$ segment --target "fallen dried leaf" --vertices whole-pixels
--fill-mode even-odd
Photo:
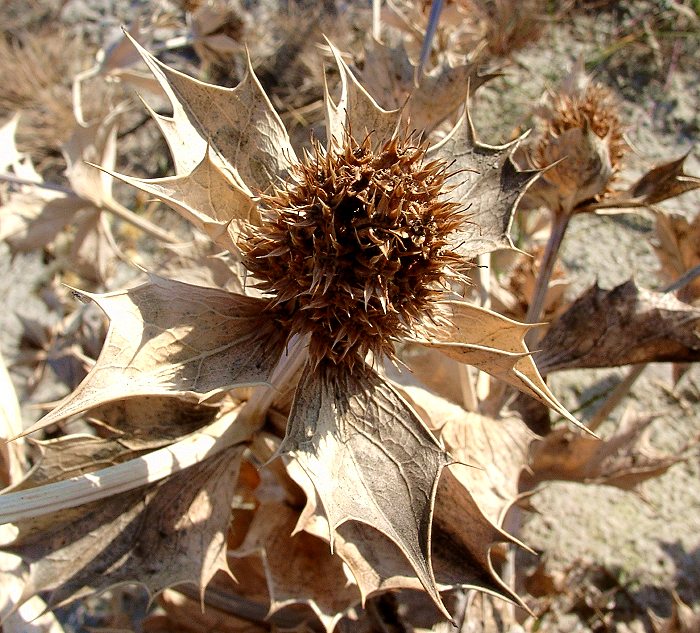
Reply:
[[[17,538],[7,549],[29,562],[29,573],[22,600],[42,591],[49,592],[48,605],[54,607],[122,582],[139,582],[153,595],[174,584],[193,583],[203,592],[210,579],[220,567],[226,568],[226,536],[242,447],[238,445],[154,485],[120,494],[67,512],[19,521]]]
[[[662,475],[672,466],[689,458],[691,448],[697,441],[690,443],[672,455],[662,453],[650,447],[645,432],[656,417],[636,415],[628,409],[613,435],[605,439],[598,439],[563,428],[555,430],[534,444],[530,461],[530,470],[523,478],[523,486],[530,488],[544,480],[562,480],[615,486],[624,490],[631,490],[644,481]]]

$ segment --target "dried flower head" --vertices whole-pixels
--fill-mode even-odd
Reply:
[[[597,137],[606,141],[613,174],[619,171],[627,146],[622,133],[622,125],[619,118],[617,100],[609,88],[596,82],[586,82],[585,88],[571,93],[558,93],[554,95],[550,115],[546,121],[547,131],[556,138],[571,129],[583,129],[587,126]],[[546,140],[542,139],[536,155],[545,149]]]
[[[241,246],[245,253],[243,263],[259,282],[257,287],[275,296],[271,304],[291,333],[310,334],[309,352],[314,365],[325,360],[352,365],[368,354],[394,356],[394,340],[413,334],[414,327],[430,314],[450,268],[461,261],[451,247],[450,236],[465,219],[459,205],[443,198],[447,175],[443,161],[425,161],[425,148],[397,135],[373,149],[371,135],[359,143],[347,133],[341,146],[327,152],[317,143],[304,162],[292,165],[290,178],[270,194],[262,195],[263,225],[253,228]]]
[[[626,147],[614,97],[609,89],[590,80],[578,67],[542,110],[542,129],[529,157],[530,165],[541,169],[559,162],[546,171],[531,192],[532,196],[556,212],[571,213],[578,204],[591,199],[599,199],[611,192],[611,184],[620,168]]]

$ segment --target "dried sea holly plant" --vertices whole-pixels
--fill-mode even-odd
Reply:
[[[508,382],[575,422],[543,383],[523,341],[529,327],[467,302],[461,297],[465,271],[480,254],[512,246],[508,233],[516,204],[540,172],[518,170],[510,157],[517,143],[491,147],[477,140],[467,108],[450,134],[431,148],[403,130],[400,111],[382,110],[363,88],[333,48],[342,83],[338,103],[326,94],[327,142],[297,157],[281,122],[251,70],[234,90],[205,84],[169,68],[135,44],[172,103],[173,116],[154,115],[171,148],[178,175],[153,181],[114,175],[163,200],[245,268],[241,293],[192,285],[151,275],[145,283],[127,290],[83,297],[96,302],[111,320],[106,342],[97,362],[81,385],[25,434],[79,414],[96,425],[100,437],[70,436],[41,444],[43,459],[14,489],[0,497],[0,517],[15,524],[14,541],[6,547],[28,563],[22,599],[46,590],[50,608],[122,582],[141,582],[153,595],[175,584],[196,583],[202,595],[217,571],[233,563],[226,550],[252,540],[231,536],[246,529],[243,470],[268,461],[286,490],[305,490],[306,503],[295,528],[328,541],[354,577],[355,587],[339,587],[329,597],[307,600],[329,631],[350,606],[388,588],[422,588],[446,617],[450,617],[439,592],[462,585],[518,600],[494,572],[489,550],[494,543],[515,541],[479,509],[470,490],[450,473],[451,460],[434,428],[429,428],[386,375],[385,364],[399,361],[402,341],[429,347]],[[269,572],[271,612],[301,598],[281,591],[286,565]],[[317,555],[313,562],[316,575],[337,562],[322,563]],[[268,499],[251,521],[270,515]]]

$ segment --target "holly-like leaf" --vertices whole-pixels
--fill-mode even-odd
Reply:
[[[116,162],[116,144],[120,110],[116,109],[103,119],[85,126],[77,125],[70,137],[63,147],[63,153],[67,164],[66,175],[72,189],[78,196],[99,208],[113,201],[112,190],[113,177],[105,172],[101,172],[87,163],[96,163],[103,166],[106,170],[113,170]]]
[[[648,437],[646,432],[656,417],[637,415],[628,410],[624,414],[619,426],[610,438],[598,439],[563,428],[555,430],[534,444],[530,465],[529,475],[524,478],[524,485],[531,487],[542,481],[553,480],[562,480],[615,486],[624,490],[631,490],[644,481],[662,475],[672,466],[689,458],[691,448],[698,443],[697,439],[688,443],[675,454],[665,454],[648,446]]]
[[[87,210],[76,222],[76,234],[72,243],[70,256],[73,269],[84,279],[103,284],[110,278],[114,270],[115,258],[118,248],[115,243],[105,214],[96,209]]]
[[[162,447],[209,424],[221,409],[221,406],[184,401],[180,398],[159,396],[142,396],[138,398],[129,398],[111,402],[90,410],[87,414],[91,423],[98,425],[103,433],[108,433],[123,446],[135,451]]]
[[[470,491],[482,512],[496,525],[502,525],[504,514],[518,495],[520,474],[528,466],[529,448],[535,437],[522,420],[514,416],[500,419],[490,418],[464,409],[424,389],[417,387],[408,387],[407,391],[410,402],[420,411],[429,427],[436,429],[450,454],[459,463],[452,467],[451,472]]]
[[[207,151],[203,159],[188,175],[153,179],[142,179],[109,172],[113,176],[145,192],[155,196],[167,204],[189,222],[204,233],[219,246],[231,252],[237,252],[234,239],[240,232],[241,225],[248,223],[259,223],[258,211],[250,193],[239,185],[212,159],[211,151]]]
[[[362,140],[369,134],[373,134],[376,140],[385,140],[391,138],[396,130],[399,123],[400,115],[399,110],[385,110],[379,106],[375,100],[357,79],[342,58],[340,51],[331,44],[329,44],[340,74],[341,82],[341,94],[338,103],[334,103],[326,87],[324,98],[326,113],[326,125],[329,145],[334,138],[336,143],[340,143],[349,131],[357,139]]]
[[[42,190],[29,190],[20,192],[12,192],[0,209],[0,240],[6,241],[14,252],[25,252],[41,248],[52,242],[56,235],[68,224],[78,211],[90,206],[86,201],[76,196],[54,191]]]
[[[490,548],[496,543],[512,540],[483,515],[471,494],[449,469],[444,469],[439,483],[433,520],[431,558],[439,591],[458,587],[475,589],[497,595],[508,601],[519,602],[517,598],[495,574],[490,557]],[[364,523],[353,521],[339,526],[333,535],[333,550],[347,565],[359,588],[363,601],[375,594],[395,589],[419,589],[423,587],[410,563],[394,542],[381,532]],[[307,502],[295,529],[307,531],[320,538],[329,539],[329,524],[314,486],[306,473],[295,459],[286,464],[289,474],[306,493]]]
[[[250,63],[245,77],[236,88],[230,89],[204,83],[168,67],[133,40],[134,45],[170,99],[174,110],[173,118],[161,126],[175,160],[179,166],[178,173],[189,173],[201,162],[208,144],[226,169],[237,178],[241,186],[263,191],[285,174],[296,157],[285,128],[256,77]]]
[[[693,268],[700,265],[700,212],[690,221],[680,214],[668,212],[660,208],[655,208],[656,219],[655,228],[657,239],[654,249],[661,264],[661,272],[667,281],[674,282],[680,277]],[[695,278],[677,292],[677,297],[682,301],[689,304],[695,304],[700,298],[700,278]]]
[[[404,115],[408,120],[410,128],[428,132],[464,104],[468,88],[472,93],[494,75],[478,75],[478,65],[475,61],[452,67],[445,58],[438,66],[422,76],[419,85],[415,86],[416,67],[410,60],[402,43],[394,47],[372,40],[365,51],[365,58],[360,77],[363,85],[382,105],[393,108],[404,108]]]
[[[336,531],[349,522],[359,522],[379,531],[394,543],[407,559],[424,588],[443,612],[449,617],[439,596],[431,563],[430,537],[434,504],[440,473],[450,460],[442,447],[416,414],[394,390],[367,366],[350,372],[322,365],[316,371],[306,368],[300,381],[290,415],[286,436],[278,452],[296,458],[313,483],[321,502],[330,527],[330,540],[332,548]]]
[[[191,242],[185,242],[167,245],[158,262],[154,262],[154,272],[160,276],[198,286],[222,289],[240,294],[252,294],[250,286],[245,287],[246,271],[241,262],[241,255],[223,251],[205,235],[195,233]]]
[[[151,276],[149,281],[133,289],[101,295],[85,294],[98,304],[110,319],[110,326],[103,349],[96,363],[84,381],[51,412],[25,433],[29,433],[54,422],[96,406],[128,397],[152,395],[172,395],[196,402],[232,387],[265,383],[280,357],[287,337],[271,317],[261,316],[267,301],[214,289],[199,287]]]
[[[235,446],[176,474],[157,484],[127,492],[53,516],[44,516],[17,522],[19,533],[10,549],[30,564],[28,580],[24,590],[25,598],[42,591],[49,592],[48,605],[54,607],[119,583],[139,582],[153,595],[170,586],[182,583],[194,583],[202,593],[218,568],[226,568],[226,537],[242,446]]]
[[[555,397],[543,381],[524,341],[524,337],[534,325],[522,324],[490,311],[462,301],[444,301],[439,303],[440,325],[427,325],[427,339],[417,341],[426,346],[435,348],[457,361],[474,366],[513,386],[543,403],[574,424],[581,425]]]
[[[552,324],[539,344],[540,349],[535,356],[538,367],[543,374],[558,370],[573,368],[612,367],[636,363],[662,361],[686,362],[700,359],[700,334],[697,327],[700,322],[700,309],[687,305],[669,294],[651,291],[637,287],[634,281],[630,280],[610,290],[603,290],[596,284],[583,294]]]
[[[273,614],[287,606],[297,604],[305,604],[310,607],[322,623],[327,633],[332,633],[336,624],[350,607],[360,601],[360,595],[356,587],[348,586],[341,559],[332,555],[326,542],[306,532],[299,532],[291,536],[299,515],[287,505],[282,503],[267,503],[258,508],[243,545],[233,554],[240,557],[255,554],[261,557],[265,571],[270,599],[269,614]]]
[[[513,163],[512,154],[523,137],[505,145],[495,146],[487,145],[478,141],[469,112],[468,101],[464,113],[450,134],[441,142],[428,150],[426,158],[444,160],[455,174],[452,179],[453,189],[447,195],[448,199],[463,205],[466,219],[454,238],[458,253],[468,259],[494,250],[513,247],[509,234],[515,208],[529,186],[541,172],[537,170],[520,171]]]

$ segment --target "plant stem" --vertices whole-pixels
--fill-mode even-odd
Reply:
[[[586,424],[587,428],[591,431],[595,432],[602,423],[617,406],[627,394],[634,383],[642,373],[646,367],[648,363],[642,363],[633,367],[624,378],[609,394],[601,406],[597,409],[592,417]]]
[[[103,203],[104,209],[121,219],[133,225],[149,235],[167,243],[177,243],[181,241],[169,232],[159,227],[148,220],[138,215],[114,200],[110,200]]]
[[[541,263],[533,295],[529,305],[525,321],[532,324],[540,321],[550,280],[563,238],[570,220],[570,213],[560,213],[555,215],[553,225]],[[536,331],[532,329],[526,336],[526,342],[530,343]]]

